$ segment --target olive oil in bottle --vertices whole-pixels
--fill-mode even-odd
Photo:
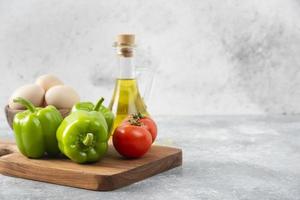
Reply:
[[[115,114],[115,119],[114,124],[112,129],[112,133],[117,126],[130,114],[137,113],[139,112],[147,116],[150,116],[146,109],[146,106],[141,96],[138,88],[138,84],[135,75],[135,69],[133,56],[134,54],[135,40],[135,36],[130,34],[122,34],[117,37],[117,42],[115,42],[115,46],[117,50],[119,66],[119,74],[116,80],[113,95],[109,107],[111,111]]]

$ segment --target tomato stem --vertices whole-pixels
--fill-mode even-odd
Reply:
[[[140,119],[144,118],[144,115],[142,113],[138,112],[139,113],[135,113],[130,116],[135,119]]]
[[[132,125],[136,126],[140,126],[145,125],[139,120],[142,119],[144,117],[140,112],[139,113],[131,114],[130,118],[129,116],[128,122]]]

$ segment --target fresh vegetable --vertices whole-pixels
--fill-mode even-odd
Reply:
[[[73,105],[79,102],[80,98],[76,91],[71,87],[70,86],[62,85],[56,85],[58,86],[51,87],[46,93],[45,97],[45,101],[47,105],[53,105],[57,108],[61,109],[65,108],[66,109],[71,109]]]
[[[136,120],[131,120],[130,123],[122,124],[118,127],[115,130],[113,136],[113,144],[116,150],[122,155],[127,158],[138,158],[142,156],[150,149],[152,142],[152,138],[151,134],[143,124]]]
[[[57,131],[57,137],[59,148],[66,156],[75,162],[80,163],[96,162],[104,156],[107,150],[108,146],[108,128],[105,119],[102,114],[98,110],[96,105],[92,110],[79,110],[73,111],[70,115],[65,118],[59,127]]]
[[[30,158],[41,158],[45,153],[50,156],[54,156],[60,153],[56,137],[56,131],[62,120],[62,117],[58,110],[53,106],[48,106],[45,108],[37,108],[29,101],[23,98],[19,97],[13,101],[22,105],[28,109],[28,110],[18,113],[14,116],[13,127],[15,137],[18,148],[22,154]]]
[[[60,79],[53,75],[49,74],[44,74],[46,75],[43,75],[37,78],[36,83],[38,85],[44,89],[46,91],[52,87],[58,85],[63,85],[63,83]]]
[[[91,102],[80,102],[74,105],[72,109],[72,112],[80,110],[84,110],[89,111],[95,110],[101,112],[103,115],[106,121],[108,128],[108,133],[110,134],[111,129],[114,121],[114,115],[109,109],[102,105],[104,98],[100,98],[102,99],[98,100],[97,104],[95,105]]]
[[[45,92],[43,88],[37,85],[33,84],[29,84],[21,87],[14,91],[14,92],[10,98],[9,101],[9,107],[12,109],[25,109],[25,108],[22,104],[16,103],[14,101],[15,98],[20,97],[21,97],[28,100],[35,106],[42,106]]]
[[[144,125],[145,128],[151,133],[152,139],[152,143],[154,142],[157,136],[157,126],[153,119],[140,113],[136,113],[138,114],[133,114],[128,117],[124,120],[123,124],[130,124],[131,121],[134,120],[139,122]]]

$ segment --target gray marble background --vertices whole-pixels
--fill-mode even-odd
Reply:
[[[214,0],[176,0],[172,1],[162,0],[143,1],[139,0],[128,1],[114,0],[107,1],[101,0],[51,0],[47,1],[29,0],[0,0],[0,106],[3,108],[14,89],[24,84],[33,82],[37,76],[46,73],[53,73],[78,90],[83,100],[95,100],[100,96],[104,96],[107,104],[111,96],[114,83],[113,78],[116,71],[115,54],[112,44],[117,34],[127,32],[136,33],[138,42],[137,63],[138,67],[146,67],[156,72],[151,98],[148,101],[150,112],[155,115],[233,114],[289,114],[300,113],[300,0],[249,0],[245,1],[235,0],[222,1]]]

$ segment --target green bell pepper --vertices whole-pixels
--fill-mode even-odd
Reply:
[[[50,105],[44,108],[37,108],[29,101],[20,97],[13,100],[15,103],[19,103],[26,107],[27,110],[16,114],[13,121],[13,128],[16,141],[18,148],[23,155],[30,158],[41,158],[45,153],[50,156],[54,156],[60,153],[56,137],[56,131],[63,119],[59,111],[55,107]]]
[[[56,134],[59,148],[61,152],[73,161],[78,163],[82,163],[95,162],[101,159],[105,154],[107,150],[108,146],[108,134],[107,130],[108,128],[105,119],[101,113],[97,111],[97,105],[93,110],[89,111],[85,110],[81,110],[73,111],[70,115],[65,118],[59,127]]]
[[[81,110],[91,111],[95,109],[97,111],[101,112],[103,115],[107,124],[108,128],[108,133],[110,133],[113,125],[114,119],[114,115],[109,109],[102,105],[104,98],[100,98],[95,106],[92,102],[80,102],[74,105],[72,109],[72,112],[76,111]]]

